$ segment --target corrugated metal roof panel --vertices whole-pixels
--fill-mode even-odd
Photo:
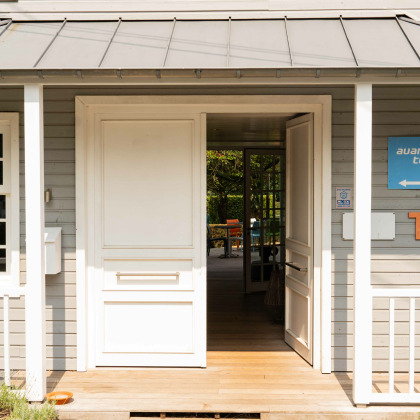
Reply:
[[[39,22],[41,23],[13,23],[0,38],[0,68],[5,69],[32,69],[35,64],[41,55],[61,26],[61,23],[54,22],[50,23]]]
[[[68,22],[48,50],[37,66],[37,68],[53,69],[66,69],[71,68],[84,69],[97,67],[115,30],[117,22]]]
[[[401,26],[406,34],[410,40],[410,41],[417,52],[417,54],[420,54],[420,26],[416,24],[411,23],[400,20],[399,23],[400,21]]]
[[[339,18],[333,19],[297,19],[287,20],[283,19],[217,20],[129,21],[125,22],[109,21],[33,22],[13,23],[0,34],[0,69],[33,69],[37,62],[36,69],[76,70],[105,68],[112,69],[214,69],[233,68],[237,69],[318,68],[390,67],[395,68],[413,67],[420,68],[420,60],[415,50],[420,54],[420,25],[401,21],[401,28],[396,18],[383,18],[343,19],[343,26]]]
[[[162,21],[152,22],[145,21],[141,22],[122,22],[109,49],[102,64],[101,68],[124,68],[131,69],[136,68],[140,69],[145,68],[159,68],[163,66],[165,56],[173,25],[173,23],[168,21]]]
[[[347,19],[345,23],[346,30],[358,61],[361,67],[411,67],[420,65],[419,61],[404,35],[395,19]]]
[[[229,26],[229,21],[178,21],[175,26],[168,53],[167,59],[164,67],[171,68],[221,68],[226,67],[227,61]]]
[[[266,20],[268,21],[257,20],[251,21],[241,20],[239,21],[232,21],[231,26],[230,49],[230,67],[241,68],[251,68],[290,67],[291,63],[285,28],[284,20]]]
[[[355,61],[341,24],[340,20],[322,20],[290,20],[287,22],[292,56],[294,66],[299,67],[355,67]]]

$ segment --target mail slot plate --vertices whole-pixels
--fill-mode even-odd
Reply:
[[[175,290],[179,290],[184,291],[193,290],[193,261],[189,259],[166,260],[162,259],[105,259],[103,267],[103,290],[164,290],[168,291]]]

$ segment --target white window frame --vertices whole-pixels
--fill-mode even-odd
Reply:
[[[20,208],[20,192],[19,155],[19,113],[0,113],[0,132],[3,136],[3,185],[0,185],[0,195],[6,195],[6,272],[0,272],[0,287],[19,287],[20,283]]]

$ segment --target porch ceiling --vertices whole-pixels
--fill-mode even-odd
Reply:
[[[108,21],[14,22],[10,20],[0,21],[0,70],[106,70],[213,69],[298,69],[322,68],[326,69],[383,68],[420,68],[420,23],[404,17],[395,16],[394,18],[380,18],[270,19],[183,20],[129,21]]]
[[[285,114],[249,114],[244,113],[236,115],[234,114],[208,114],[207,121],[207,138],[208,146],[230,146],[245,147],[250,143],[255,143],[254,146],[260,143],[265,145],[270,142],[275,142],[276,145],[284,140],[286,121],[296,115],[291,113]]]

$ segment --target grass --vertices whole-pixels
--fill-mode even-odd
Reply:
[[[26,398],[14,392],[4,384],[0,388],[0,419],[21,420],[54,420],[59,419],[53,404],[47,403],[40,405],[30,405],[26,399]]]

